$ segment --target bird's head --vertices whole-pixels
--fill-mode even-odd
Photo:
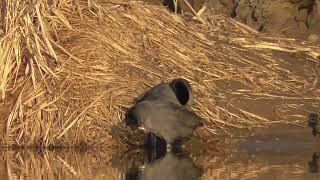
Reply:
[[[144,126],[142,120],[143,120],[141,112],[135,107],[137,106],[135,106],[131,108],[127,111],[124,121],[125,119],[125,123],[127,127],[128,126],[132,129],[139,129],[144,130]]]

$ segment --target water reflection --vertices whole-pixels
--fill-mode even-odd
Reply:
[[[319,136],[312,136],[310,128],[302,128],[294,126],[277,127],[266,129],[258,129],[254,137],[244,139],[238,142],[233,142],[223,147],[224,151],[220,151],[208,147],[195,141],[191,144],[186,144],[186,148],[180,149],[173,149],[176,151],[166,153],[166,145],[162,148],[152,149],[146,147],[127,150],[112,148],[90,149],[79,150],[71,149],[58,149],[38,151],[36,150],[18,150],[0,149],[0,176],[3,180],[26,179],[104,179],[112,180],[151,179],[193,179],[280,179],[312,179],[316,180],[320,179],[319,167],[320,161],[320,151]]]
[[[143,149],[135,149],[125,152],[103,151],[104,149],[98,150],[89,150],[82,152],[75,150],[64,150],[44,151],[40,153],[37,151],[24,151],[2,150],[0,154],[0,171],[1,179],[5,180],[22,179],[112,179],[116,180],[157,179],[163,179],[164,176],[167,180],[176,179],[278,179],[319,179],[319,164],[320,162],[318,154],[305,152],[301,154],[297,154],[262,151],[258,152],[221,152],[207,151],[203,153],[193,152],[188,153],[184,152],[174,152],[166,153],[162,151],[150,151]]]
[[[319,171],[319,164],[317,163],[320,163],[319,160],[319,155],[316,153],[315,152],[312,156],[312,160],[308,163],[309,165],[309,172],[314,173],[318,173]]]
[[[201,179],[202,174],[202,170],[194,164],[193,160],[187,155],[182,152],[178,151],[179,152],[174,152],[162,153],[165,151],[161,151],[158,154],[153,151],[155,150],[148,150],[150,155],[148,157],[149,162],[146,163],[138,167],[134,167],[126,171],[126,180],[159,180],[164,178],[164,177],[168,180],[182,180],[180,179],[189,180],[194,180]]]

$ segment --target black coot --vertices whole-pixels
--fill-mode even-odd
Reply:
[[[175,79],[169,83],[162,83],[152,88],[142,95],[136,100],[136,103],[143,102],[141,101],[148,100],[156,100],[169,101],[173,103],[178,104],[185,106],[191,106],[193,102],[193,95],[192,91],[191,86],[188,81],[182,78],[177,78],[179,79]]]
[[[147,148],[162,147],[166,147],[167,144],[180,146],[183,137],[192,135],[194,127],[186,126],[184,125],[196,120],[201,119],[186,108],[191,106],[193,102],[193,96],[191,86],[187,80],[180,78],[172,80],[170,83],[162,83],[152,88],[136,99],[136,105],[127,112],[125,119],[126,124],[132,128],[138,128],[143,129],[146,116],[153,121],[152,128],[147,127],[148,136],[145,144]],[[174,131],[166,135],[173,139],[162,139],[165,137],[160,133],[166,133],[170,131]],[[163,127],[167,128],[166,132],[162,129]],[[164,122],[167,126],[163,126]],[[176,127],[180,127],[177,130]],[[162,132],[157,132],[159,130]]]
[[[193,95],[192,91],[191,86],[187,80],[180,78],[172,80],[170,83],[162,83],[152,88],[143,94],[138,97],[135,101],[136,104],[147,100],[150,101],[157,101],[170,102],[179,105],[181,105],[189,107],[192,105],[193,101]],[[130,117],[130,113],[133,109],[134,107],[128,110],[126,115],[125,120],[126,125],[131,127],[133,129],[137,128],[137,121],[131,119]],[[153,135],[150,136],[153,137]]]
[[[155,100],[144,100],[135,105],[128,113],[128,118],[138,126],[138,128],[143,130],[146,132],[150,132],[154,134],[159,137],[163,138],[166,142],[168,147],[171,149],[170,147],[176,140],[188,138],[193,135],[194,130],[198,127],[202,125],[202,121],[200,117],[190,110],[185,107],[175,103],[169,101]]]

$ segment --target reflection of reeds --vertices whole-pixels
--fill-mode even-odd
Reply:
[[[145,162],[145,155],[143,151],[135,150],[126,153],[105,151],[103,149],[97,150],[92,150],[83,151],[61,149],[52,151],[21,151],[3,150],[0,154],[0,173],[2,178],[11,180],[20,179],[112,179],[123,179],[124,173],[133,168],[137,168]],[[287,156],[284,154],[255,154],[255,157],[245,153],[218,153],[210,150],[210,153],[205,153],[191,156],[197,167],[202,167],[203,171],[203,179],[244,179],[262,177],[268,174],[273,177],[277,176],[277,179],[296,178],[308,178],[314,176],[308,173],[308,163],[312,157],[312,155],[306,157],[302,156]]]
[[[120,123],[125,109],[131,105],[132,99],[150,86],[177,77],[183,77],[191,82],[195,92],[196,100],[195,110],[206,120],[206,125],[200,133],[204,137],[210,137],[220,129],[229,134],[229,127],[243,128],[267,125],[271,123],[291,122],[300,124],[304,120],[301,116],[287,116],[288,109],[305,108],[305,113],[310,109],[298,105],[305,104],[319,107],[318,72],[308,69],[297,72],[289,67],[295,62],[287,57],[288,53],[303,57],[306,65],[315,63],[319,57],[319,47],[305,42],[282,38],[259,37],[255,31],[231,19],[219,16],[207,16],[203,24],[188,22],[166,11],[165,7],[147,6],[135,1],[103,1],[81,0],[73,1],[55,0],[49,1],[1,0],[0,37],[0,84],[1,102],[0,115],[1,121],[0,128],[6,130],[1,135],[2,145],[37,146],[116,146],[140,140],[141,134],[129,131]],[[250,110],[250,106],[246,108],[236,104],[235,98],[249,100],[273,100],[281,102],[278,109],[282,110],[278,119],[268,118]],[[287,53],[283,57],[274,57],[271,50]],[[235,82],[239,84],[236,90],[228,91],[228,85]],[[227,85],[218,85],[223,82]]]
[[[57,151],[45,151],[41,152],[31,151],[7,151],[6,153],[2,153],[0,162],[4,162],[6,171],[7,179],[13,180],[18,179],[104,179],[108,176],[108,179],[120,179],[121,175],[120,171],[116,169],[111,167],[110,160],[110,154],[105,154],[102,152],[83,152],[75,150],[59,150]]]

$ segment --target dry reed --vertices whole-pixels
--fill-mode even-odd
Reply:
[[[21,0],[2,0],[1,6],[0,37],[0,81],[1,107],[0,112],[2,133],[1,146],[8,146],[120,146],[141,141],[141,134],[126,129],[122,122],[124,112],[132,103],[132,99],[151,86],[178,77],[184,77],[190,81],[195,92],[196,104],[194,110],[204,118],[206,126],[197,134],[204,139],[209,139],[222,133],[232,135],[230,128],[249,128],[259,126],[266,126],[271,123],[288,123],[303,124],[305,114],[320,106],[318,78],[319,46],[306,42],[301,42],[293,39],[268,37],[260,34],[250,28],[227,17],[202,14],[203,23],[192,21],[186,21],[181,17],[167,11],[164,7],[148,5],[135,1],[54,0],[50,1],[40,0],[27,1]],[[272,105],[263,107],[276,112],[276,116],[266,117],[251,109],[261,101]],[[290,109],[298,109],[304,111],[294,117],[289,113]]]

